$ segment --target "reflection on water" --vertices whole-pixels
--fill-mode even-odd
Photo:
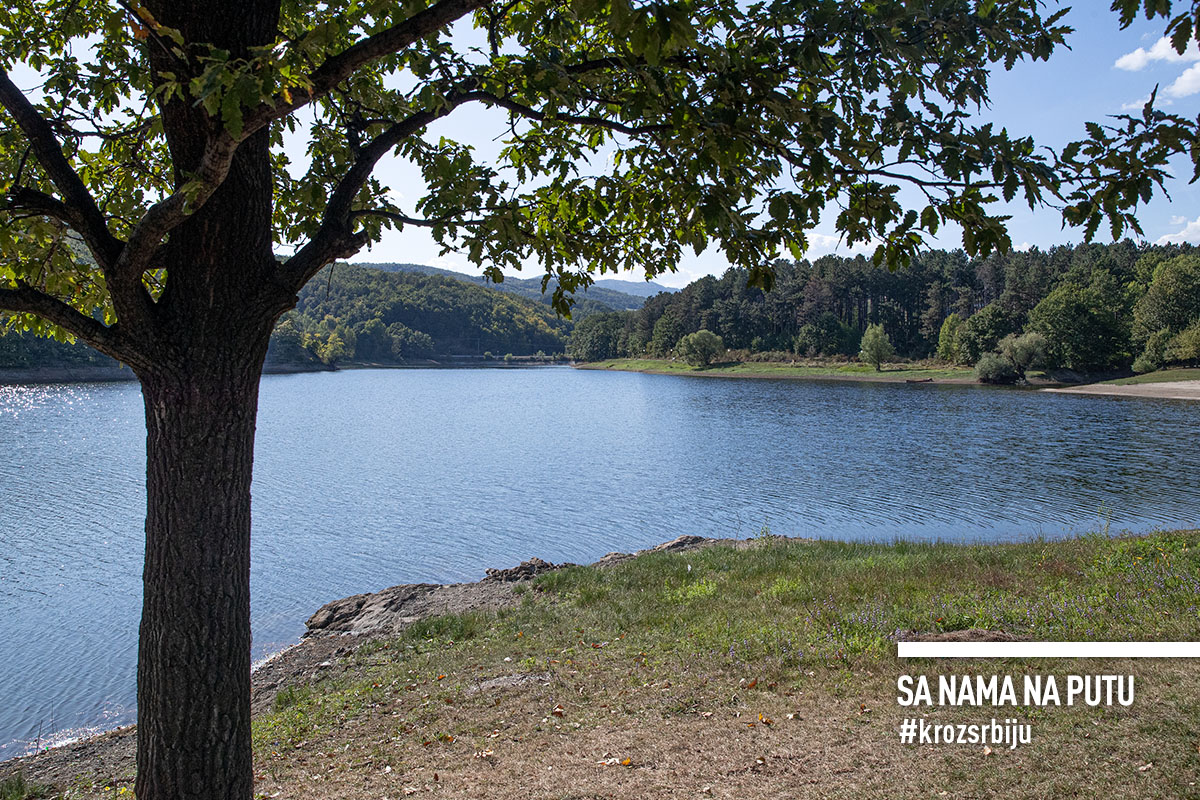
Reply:
[[[532,556],[585,563],[613,550],[633,550],[684,534],[749,537],[767,525],[773,533],[846,539],[1002,540],[1096,530],[1110,521],[1114,530],[1195,526],[1200,516],[1198,405],[1185,402],[1107,398],[956,386],[706,379],[541,368],[522,370],[383,370],[266,377],[262,385],[254,496],[253,622],[256,659],[296,640],[309,613],[329,599],[404,582],[466,580]],[[120,724],[132,719],[142,544],[144,433],[140,392],[133,383],[0,388],[0,642],[0,758],[17,754],[13,740],[45,740],[56,730]]]

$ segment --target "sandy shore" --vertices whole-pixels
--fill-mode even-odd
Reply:
[[[1043,389],[1042,391],[1063,393],[1168,399],[1185,400],[1200,400],[1200,380],[1178,381],[1124,385],[1106,384],[1090,384],[1081,386]]]

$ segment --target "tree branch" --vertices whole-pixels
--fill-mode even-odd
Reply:
[[[0,102],[13,118],[27,138],[37,159],[63,198],[61,217],[79,233],[102,269],[108,269],[117,258],[123,243],[109,232],[104,216],[78,174],[70,165],[49,123],[42,117],[24,94],[11,80],[5,70],[0,69]]]
[[[446,224],[452,224],[466,226],[474,226],[484,224],[485,220],[473,219],[432,219],[411,217],[403,214],[382,209],[357,209],[348,214],[351,221],[358,218],[368,216],[379,217],[406,225],[430,228]]]
[[[149,264],[155,250],[165,235],[197,209],[217,190],[228,174],[238,143],[229,133],[223,131],[209,137],[200,163],[191,180],[175,190],[172,194],[150,207],[130,233],[129,239],[113,268],[114,273],[120,276],[135,276],[140,281],[141,274]]]
[[[121,333],[117,326],[106,326],[97,320],[80,312],[66,303],[23,282],[18,282],[15,288],[0,288],[0,310],[18,313],[32,313],[66,330],[101,352],[124,363],[135,365],[141,361],[136,352]]]
[[[246,115],[244,122],[247,135],[327,94],[364,64],[405,49],[425,37],[438,32],[465,15],[488,4],[492,0],[441,0],[402,22],[360,41],[338,54],[327,58],[309,77],[310,87],[289,87],[286,95],[281,93]]]
[[[405,138],[419,132],[432,122],[447,115],[458,106],[477,98],[470,91],[448,95],[443,106],[436,110],[418,112],[391,126],[361,149],[355,162],[337,184],[327,204],[320,227],[312,239],[281,266],[281,277],[285,284],[297,291],[329,261],[351,256],[368,243],[364,233],[353,233],[351,212],[354,199],[370,176],[378,160]]]
[[[597,116],[556,113],[552,116],[507,98],[480,91],[472,93],[473,99],[480,100],[537,121],[559,121],[571,124],[594,126],[630,135],[665,132],[671,128],[666,124],[632,126]]]

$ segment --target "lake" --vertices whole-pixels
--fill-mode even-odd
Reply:
[[[770,533],[840,539],[994,541],[1110,530],[1197,527],[1200,522],[1200,405],[1177,401],[1055,394],[970,386],[693,378],[543,367],[527,369],[364,370],[265,377],[262,384],[255,473],[252,596],[255,658],[299,640],[307,617],[328,600],[401,583],[464,581],[532,557],[588,563],[611,551],[640,549],[684,534],[741,537]],[[144,510],[144,428],[137,384],[50,385],[0,387],[0,650],[0,759],[20,754],[27,744],[133,721]]]

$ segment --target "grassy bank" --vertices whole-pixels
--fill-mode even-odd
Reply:
[[[1102,385],[1114,385],[1118,386],[1185,381],[1193,381],[1200,380],[1200,368],[1176,368],[1174,369],[1166,369],[1144,374],[1102,382]]]
[[[647,554],[609,568],[568,568],[517,586],[517,604],[497,613],[440,616],[415,623],[397,638],[367,642],[347,657],[346,672],[285,688],[254,726],[259,797],[344,798],[409,796],[571,798],[1104,797],[1195,798],[1200,740],[1200,665],[1183,661],[900,661],[894,656],[897,635],[988,629],[1031,640],[1194,640],[1200,637],[1200,531],[1115,539],[1097,536],[1068,541],[997,545],[807,543],[761,538],[740,549],[724,545],[690,552]],[[1132,707],[901,709],[896,702],[896,679],[899,674],[1134,674],[1138,694]],[[896,727],[905,716],[923,716],[942,724],[1012,717],[1033,725],[1033,743],[1015,750],[968,745],[900,745]],[[79,781],[72,796],[113,796],[129,784]]]
[[[910,364],[888,364],[879,372],[869,365],[856,363],[831,363],[789,364],[777,362],[738,362],[717,364],[706,367],[694,367],[682,362],[662,359],[614,359],[579,365],[584,369],[630,371],[657,374],[681,374],[723,377],[777,378],[784,379],[837,379],[902,382],[908,380],[934,379],[938,381],[975,382],[974,369],[959,367],[914,365]]]

